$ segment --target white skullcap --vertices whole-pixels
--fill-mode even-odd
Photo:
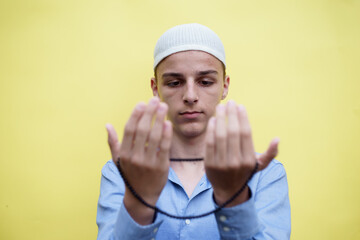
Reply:
[[[216,33],[207,27],[196,23],[186,24],[176,26],[166,31],[158,40],[154,50],[154,66],[153,64],[154,71],[156,67],[163,59],[172,54],[179,52],[191,50],[198,50],[206,52],[212,55],[218,59],[226,66],[225,59],[225,52],[224,47],[220,39],[216,34]]]

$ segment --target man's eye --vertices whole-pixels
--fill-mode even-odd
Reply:
[[[173,82],[169,82],[168,81],[167,86],[172,87],[176,87],[180,85],[180,81],[171,81]]]
[[[212,81],[202,80],[201,79],[200,84],[204,86],[209,86],[213,84],[213,82]]]

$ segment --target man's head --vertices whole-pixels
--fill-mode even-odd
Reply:
[[[225,55],[224,48],[219,38],[213,31],[206,27],[199,24],[186,24],[172,28],[163,34],[158,41],[154,53],[154,66],[155,78],[151,78],[151,85],[154,95],[158,97],[169,106],[168,117],[173,124],[175,133],[190,137],[194,137],[200,135],[205,132],[209,118],[214,115],[216,105],[227,96],[229,81],[229,77],[225,75]]]
[[[226,67],[225,52],[224,47],[220,39],[217,34],[207,27],[200,24],[194,23],[189,24],[185,24],[176,26],[166,31],[158,40],[154,50],[154,62],[153,66],[155,79],[157,76],[157,67],[164,59],[172,54],[179,52],[186,51],[195,50],[207,52],[215,57],[222,63],[223,66],[224,78],[226,74],[225,71]]]

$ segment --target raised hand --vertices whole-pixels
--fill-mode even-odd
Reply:
[[[205,168],[207,176],[213,187],[215,200],[218,204],[222,204],[230,198],[244,185],[254,169],[257,161],[259,164],[259,170],[266,168],[273,158],[277,155],[279,139],[275,139],[271,142],[267,151],[262,155],[256,156],[254,149],[250,124],[248,118],[246,110],[243,106],[237,106],[234,101],[229,101],[226,106],[222,105],[218,105],[216,111],[216,116],[210,119],[207,130],[207,135],[205,163]],[[243,202],[249,198],[248,189],[242,192],[229,206],[233,206]]]
[[[165,103],[161,103],[157,97],[153,97],[147,106],[145,103],[139,103],[135,108],[125,127],[122,143],[120,144],[116,133],[113,127],[109,124],[107,125],[108,135],[108,141],[115,164],[119,161],[122,171],[132,186],[143,199],[150,204],[155,205],[159,197],[161,192],[167,181],[169,168],[169,151],[171,143],[172,133],[172,127],[170,121],[164,121],[168,108]],[[127,210],[134,220],[143,225],[150,223],[154,214],[153,210],[145,207],[136,199],[132,195],[130,191],[126,187],[124,199],[124,203]],[[155,120],[152,127],[152,120],[155,116]]]

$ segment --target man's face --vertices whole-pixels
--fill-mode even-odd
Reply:
[[[151,86],[153,90],[153,94],[169,105],[168,118],[173,124],[175,134],[179,134],[188,137],[195,137],[200,135],[205,132],[209,118],[214,115],[216,106],[220,101],[226,97],[228,91],[229,81],[229,76],[223,77],[223,65],[217,58],[207,53],[200,51],[185,51],[170,55],[166,58],[158,65],[156,75],[157,79],[151,78]]]

